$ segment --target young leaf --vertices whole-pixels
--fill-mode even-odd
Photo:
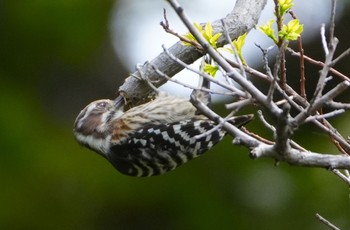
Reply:
[[[289,21],[287,25],[283,25],[282,29],[278,34],[281,39],[292,41],[293,40],[297,40],[300,36],[303,30],[303,25],[299,23],[299,21],[298,19],[294,19],[290,21]]]
[[[206,62],[203,68],[203,71],[208,74],[212,76],[216,76],[215,75],[219,68],[218,66],[214,66],[207,63]]]
[[[244,34],[240,36],[236,39],[233,42],[233,44],[237,51],[238,55],[240,59],[243,64],[246,64],[246,62],[243,57],[242,50],[243,47],[245,43],[245,38],[246,40],[247,33],[244,33]]]
[[[287,11],[288,11],[292,8],[294,4],[293,0],[279,0],[279,9],[281,18]]]
[[[191,41],[197,42],[197,41],[193,35],[189,32],[185,34],[184,37]],[[194,21],[194,25],[199,32],[203,33],[203,29],[201,25],[195,22]],[[190,46],[193,44],[183,41],[180,43],[185,46]]]
[[[202,35],[209,43],[209,44],[215,48],[217,48],[217,44],[216,46],[217,41],[221,35],[221,33],[218,33],[213,35],[213,30],[212,26],[210,22],[208,22],[203,29],[202,26],[197,23],[194,23],[194,25],[197,29]],[[191,33],[188,33],[183,36],[192,41],[197,41]],[[190,46],[191,44],[187,42],[182,42],[182,44],[186,46]]]
[[[269,37],[277,44],[277,41],[278,43],[276,36],[275,38],[275,33],[273,27],[272,29],[272,25],[275,21],[272,19],[270,20],[264,25],[259,27],[260,30]]]

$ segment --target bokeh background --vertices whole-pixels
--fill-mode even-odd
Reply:
[[[176,39],[164,34],[158,24],[162,17],[162,8],[166,7],[174,29],[184,30],[165,1],[61,0],[57,1],[37,0],[2,0],[0,4],[0,199],[0,229],[221,229],[328,229],[315,219],[315,213],[319,213],[343,229],[350,229],[349,188],[329,171],[288,166],[285,162],[276,167],[270,159],[250,160],[245,149],[231,145],[231,138],[227,138],[208,153],[172,172],[159,177],[147,178],[134,178],[121,175],[107,162],[99,156],[79,146],[72,135],[72,127],[76,114],[90,101],[101,98],[114,98],[117,89],[129,72],[133,72],[135,64],[152,59],[161,49],[161,44],[171,45]],[[318,31],[321,23],[328,21],[330,0],[314,1],[312,5],[296,0],[296,12],[309,30],[305,48],[306,54],[322,60],[323,56]],[[183,4],[195,20],[201,22],[213,20],[226,15],[233,5],[230,1],[217,2],[193,0]],[[337,152],[326,136],[311,126],[297,132],[296,140],[314,151]],[[349,46],[350,8],[346,1],[339,1],[339,10],[336,33],[340,41],[338,54]],[[345,136],[350,132],[345,118],[331,120]],[[307,65],[308,87],[317,79],[317,68]],[[264,135],[271,135],[255,121],[248,127]],[[349,74],[349,58],[339,63],[339,70]],[[247,58],[256,66],[261,62],[249,56],[252,52],[253,43],[248,46]],[[292,73],[298,61],[293,59],[288,68]],[[298,81],[298,69],[293,75],[296,86]],[[261,25],[270,17],[264,16]],[[252,56],[259,56],[256,49]],[[256,42],[250,34],[251,42]],[[168,85],[169,91],[175,90]]]

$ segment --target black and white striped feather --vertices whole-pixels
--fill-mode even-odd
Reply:
[[[153,126],[145,127],[130,135],[124,143],[119,143],[115,145],[111,146],[111,151],[108,157],[110,161],[116,169],[125,174],[132,176],[150,176],[159,175],[172,170],[205,152],[219,142],[224,137],[225,132],[221,130],[217,130],[199,138],[195,137],[210,130],[216,125],[212,121],[206,120],[186,120],[170,124],[164,124]]]

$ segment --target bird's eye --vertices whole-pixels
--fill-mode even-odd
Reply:
[[[102,109],[106,108],[106,107],[108,103],[106,102],[100,102],[96,104],[96,108],[98,109]]]

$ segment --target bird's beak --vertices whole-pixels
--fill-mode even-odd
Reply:
[[[123,97],[122,96],[118,96],[114,101],[114,103],[115,107],[119,107],[125,104],[125,101]]]

